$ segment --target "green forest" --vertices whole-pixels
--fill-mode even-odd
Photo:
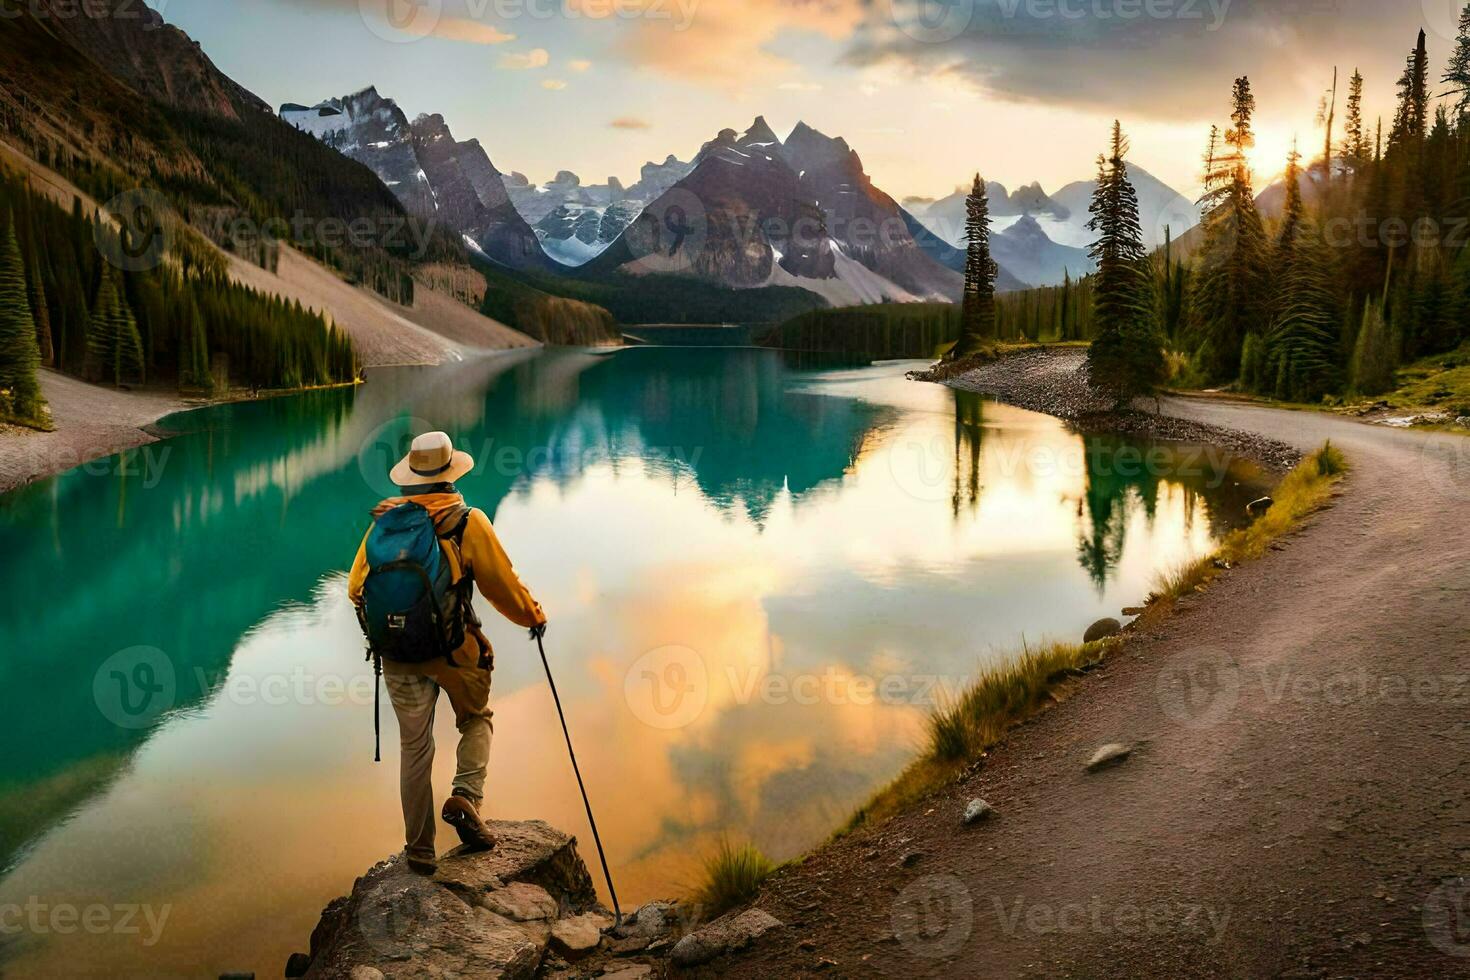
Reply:
[[[45,424],[35,372],[41,364],[90,381],[114,385],[173,384],[184,390],[206,392],[225,387],[289,388],[349,381],[358,374],[351,340],[314,311],[230,282],[216,264],[189,263],[172,258],[151,269],[132,271],[116,267],[104,258],[119,248],[118,230],[109,222],[86,213],[78,199],[70,211],[33,192],[20,177],[0,178],[0,392],[6,417],[28,424]]]

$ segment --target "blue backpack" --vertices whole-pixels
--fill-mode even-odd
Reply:
[[[469,514],[468,508],[445,523],[454,529],[441,536],[430,513],[418,503],[406,502],[378,516],[366,540],[367,575],[358,616],[372,655],[375,659],[417,664],[448,656],[464,643],[471,577],[461,568],[453,569],[441,539],[453,541],[456,560]]]

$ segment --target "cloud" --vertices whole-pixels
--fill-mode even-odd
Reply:
[[[459,18],[445,18],[440,20],[429,35],[450,40],[489,45],[500,44],[515,40],[517,35],[503,32],[492,25],[484,24],[474,20]]]
[[[528,70],[542,68],[549,64],[550,59],[548,51],[543,48],[537,48],[524,52],[506,53],[500,57],[499,68],[510,70]]]
[[[660,20],[651,16],[626,20],[627,29],[613,50],[637,65],[651,71],[734,90],[781,78],[797,70],[795,65],[769,49],[772,42],[787,32],[814,35],[836,41],[848,38],[864,18],[865,0],[682,0],[688,16],[680,20],[681,3],[673,1],[650,6],[650,11],[668,8],[672,13]]]
[[[643,119],[635,117],[624,116],[613,119],[608,125],[612,128],[627,130],[645,130],[651,128],[651,124]]]
[[[586,72],[592,67],[592,63],[588,60],[582,59],[575,59],[570,61],[566,64],[570,70],[577,72]]]
[[[806,82],[789,81],[781,83],[776,87],[780,90],[795,91],[814,92],[823,90],[823,85],[818,83]]]
[[[566,88],[567,84],[564,80],[556,79],[545,79],[540,83],[542,88],[554,91],[559,91]]]
[[[888,66],[919,76],[965,83],[990,94],[1020,102],[1041,102],[1158,119],[1193,120],[1224,108],[1233,78],[1249,73],[1258,93],[1271,93],[1278,99],[1303,97],[1330,81],[1331,64],[1372,66],[1380,88],[1389,88],[1419,26],[1420,4],[1384,4],[1379,0],[1335,0],[1331,3],[1276,4],[1261,0],[1093,0],[957,0],[942,5],[931,0],[876,0],[850,38],[841,60],[853,66]]]

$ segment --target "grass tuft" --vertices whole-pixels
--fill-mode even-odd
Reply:
[[[716,852],[704,861],[704,880],[691,897],[693,902],[702,907],[703,915],[712,919],[730,910],[753,902],[766,880],[778,867],[750,842],[735,846],[728,840],[722,840]]]

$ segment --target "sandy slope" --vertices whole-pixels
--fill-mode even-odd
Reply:
[[[57,473],[98,458],[157,441],[142,428],[166,414],[189,406],[180,398],[160,393],[120,391],[90,384],[47,369],[40,373],[41,388],[50,405],[56,431],[44,433],[0,424],[0,493],[45,475]]]
[[[1470,438],[1387,430],[1336,417],[1204,400],[1166,399],[1166,413],[1280,439],[1307,451],[1331,438],[1355,465],[1340,499],[1277,552],[1227,574],[1152,633],[1139,636],[1069,698],[1017,732],[964,781],[883,826],[844,838],[769,885],[760,904],[788,925],[718,972],[734,976],[1120,977],[1413,977],[1470,975],[1470,887],[1458,876],[1470,874]],[[1087,774],[1083,765],[1097,747],[1117,740],[1137,745],[1132,757],[1115,769]],[[997,806],[999,816],[971,829],[960,824],[966,801],[977,795]]]

